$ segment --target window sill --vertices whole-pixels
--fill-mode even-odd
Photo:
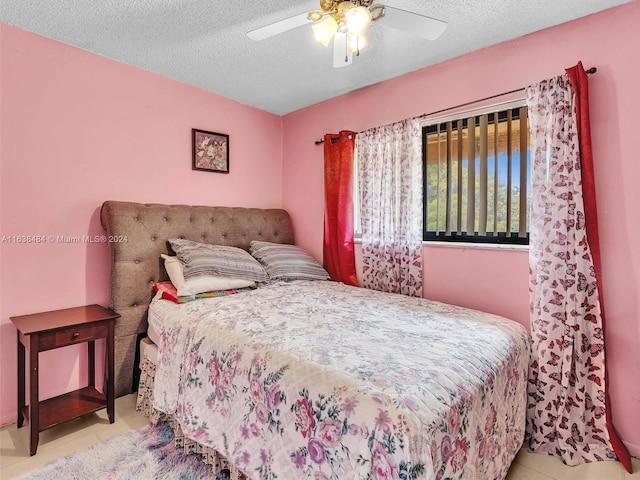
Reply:
[[[529,245],[498,244],[489,244],[465,242],[449,242],[427,241],[422,242],[423,247],[436,248],[450,248],[469,249],[492,250],[527,251],[529,250]],[[356,244],[361,244],[363,239],[355,237],[354,242]]]
[[[499,244],[476,243],[468,242],[449,242],[427,241],[423,241],[423,246],[442,248],[455,248],[474,249],[497,250],[527,251],[529,250],[529,245]]]

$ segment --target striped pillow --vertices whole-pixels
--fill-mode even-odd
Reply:
[[[271,280],[325,280],[329,279],[329,275],[319,262],[303,249],[294,245],[281,244],[259,241],[252,241],[249,248],[249,252],[260,262],[267,272]]]
[[[236,247],[204,244],[182,239],[174,238],[169,240],[172,248],[184,266],[183,273],[186,280],[190,278],[205,275],[211,275],[249,280],[257,282],[264,282],[268,280],[268,275],[260,264],[246,251]]]

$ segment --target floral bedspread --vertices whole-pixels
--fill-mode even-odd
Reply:
[[[485,313],[401,295],[383,293],[327,281],[278,284],[231,296],[206,299],[180,305],[159,299],[153,300],[148,321],[161,333],[153,406],[175,417],[186,436],[222,453],[251,479],[379,480],[385,479],[503,479],[525,436],[526,382],[530,343],[527,331],[516,322]]]

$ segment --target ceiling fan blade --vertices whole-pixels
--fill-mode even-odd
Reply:
[[[381,23],[386,26],[418,36],[430,40],[434,40],[440,36],[447,27],[447,23],[430,17],[388,6],[384,6],[385,13]]]
[[[353,54],[351,50],[348,45],[348,41],[347,34],[339,31],[334,35],[334,42],[333,65],[334,68],[339,68],[350,65],[353,59]]]
[[[247,32],[248,37],[255,41],[260,41],[279,34],[299,27],[312,22],[312,21],[307,18],[308,13],[304,13],[291,17],[287,18],[265,26]]]

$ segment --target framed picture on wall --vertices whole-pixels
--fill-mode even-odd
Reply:
[[[229,173],[229,135],[196,129],[192,129],[192,141],[193,145],[192,164],[192,169],[197,170],[222,173]]]

